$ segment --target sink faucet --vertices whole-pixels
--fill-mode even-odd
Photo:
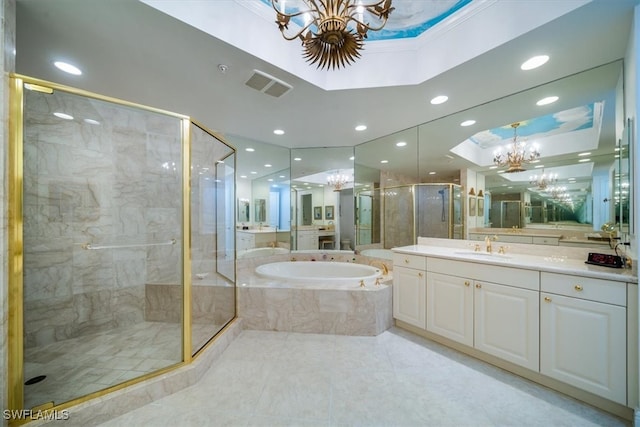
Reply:
[[[497,240],[497,236],[489,237],[491,236],[486,236],[485,239],[486,252],[488,253],[492,253],[492,243],[490,242]]]
[[[377,264],[381,267],[383,274],[383,275],[387,275],[389,272],[389,270],[385,263],[381,261],[378,260],[374,260],[370,262],[369,263],[370,266],[374,266]]]

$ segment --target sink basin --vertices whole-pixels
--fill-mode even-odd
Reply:
[[[493,253],[469,250],[461,250],[459,251],[455,251],[454,254],[458,254],[467,256],[471,256],[480,258],[501,259],[511,259],[512,257],[508,255],[495,252]]]

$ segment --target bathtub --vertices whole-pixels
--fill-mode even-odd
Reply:
[[[279,279],[285,281],[322,283],[327,287],[343,285],[348,285],[359,286],[363,280],[366,285],[374,284],[376,278],[382,276],[382,270],[371,266],[360,264],[341,262],[303,261],[291,261],[289,262],[279,262],[264,264],[256,268],[256,273],[258,276],[270,279]]]
[[[392,326],[392,290],[389,276],[383,278],[381,270],[367,265],[343,262],[303,261],[265,263],[255,269],[251,278],[238,286],[238,316],[243,319],[243,325],[248,329],[292,332],[370,336],[378,335]],[[376,286],[376,280],[379,276],[384,280]],[[364,288],[360,286],[362,280],[365,284]]]
[[[242,251],[238,251],[237,257],[240,259],[260,257],[276,255],[289,253],[289,249],[280,247],[270,248],[272,247],[263,247],[261,248],[255,248]]]
[[[365,249],[360,252],[361,255],[366,256],[391,260],[393,259],[393,252],[389,249]]]

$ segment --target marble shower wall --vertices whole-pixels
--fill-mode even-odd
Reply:
[[[145,283],[181,283],[181,224],[182,220],[181,131],[179,119],[56,91],[51,95],[26,90],[24,158],[24,280],[25,346],[30,347],[132,324],[144,320]],[[166,242],[176,238],[174,245],[87,250],[82,245],[132,245]],[[74,119],[64,120],[53,115],[57,112],[71,115]]]

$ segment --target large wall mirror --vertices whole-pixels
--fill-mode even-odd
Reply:
[[[292,149],[290,154],[291,158],[291,214],[292,220],[291,249],[299,251],[340,250],[353,251],[355,241],[354,226],[354,147],[320,147],[318,148]]]
[[[290,252],[290,230],[291,226],[289,149],[230,135],[227,140],[237,148],[236,196],[238,209],[236,233],[236,251],[239,259]]]
[[[425,231],[420,229],[419,217],[437,218],[452,222],[450,238],[465,238],[473,231],[490,232],[498,228],[518,229],[543,228],[572,231],[585,235],[598,233],[604,224],[613,223],[623,231],[628,231],[633,180],[629,178],[629,132],[618,133],[616,129],[628,128],[621,110],[623,92],[621,87],[623,63],[619,60],[575,74],[360,145],[356,149],[356,230],[358,250],[387,249],[400,244],[409,244]],[[513,142],[514,132],[516,139],[538,147],[540,158],[524,165],[524,172],[507,173],[508,165],[499,166],[494,163],[495,151]],[[427,183],[441,186],[424,193],[425,204],[420,204],[420,195]],[[551,95],[559,96],[555,102],[538,106],[536,102]],[[402,225],[396,232],[385,233],[390,223]],[[519,123],[515,132],[513,123]]]

